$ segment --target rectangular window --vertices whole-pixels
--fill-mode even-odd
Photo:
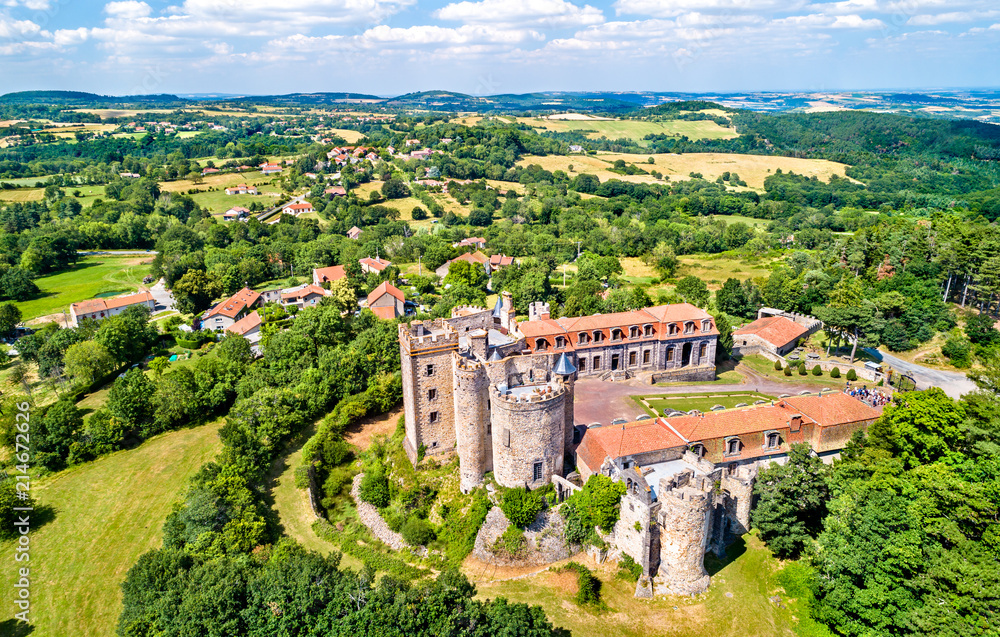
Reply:
[[[439,415],[437,411],[436,411],[429,413],[429,419],[430,423],[435,424],[438,420],[438,415]]]
[[[674,360],[674,350],[671,346],[671,348],[668,348],[666,355],[666,362],[670,362]]]
[[[649,364],[651,361],[651,350],[645,350],[643,353],[643,364]]]
[[[434,365],[430,364],[426,365],[426,375],[431,377],[434,373]]]
[[[707,345],[705,344],[701,344],[700,346],[699,353],[699,357],[705,357],[707,352]]]
[[[633,351],[629,353],[629,365],[634,367],[637,363],[637,353]]]
[[[542,479],[542,468],[543,466],[541,462],[535,462],[533,468],[533,480],[538,481]]]
[[[431,401],[435,400],[437,395],[437,390],[435,389],[429,389],[428,392],[428,400]]]
[[[487,435],[491,435],[491,422],[488,420],[486,424],[486,433]]]
[[[592,370],[597,370],[599,369],[601,364],[601,360],[599,356],[594,356],[593,361]]]
[[[586,359],[581,357],[579,360],[580,367],[580,371],[586,371],[587,360]]]

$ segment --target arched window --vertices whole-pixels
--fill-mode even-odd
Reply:
[[[668,335],[674,335],[678,334],[679,330],[677,325],[672,323],[668,325]]]
[[[650,324],[646,324],[648,325],[643,326],[643,333],[644,337],[649,337],[653,336],[654,332],[654,327]]]
[[[578,336],[578,343],[582,345],[589,343],[591,339],[589,335],[585,333],[580,333]]]
[[[705,449],[704,445],[700,443],[697,443],[691,446],[690,451],[694,454],[699,458],[704,457],[705,453]]]
[[[704,319],[702,322],[702,330],[703,332],[707,332],[711,330],[711,328],[712,324],[710,319]]]
[[[629,338],[633,339],[638,337],[639,332],[639,328],[635,326],[633,326],[629,328]]]
[[[687,334],[694,333],[695,330],[695,326],[694,322],[690,321],[685,323],[684,328],[684,333]]]
[[[727,455],[735,455],[739,454],[741,446],[739,439],[734,437],[727,440],[726,443],[726,451]]]
[[[619,328],[614,328],[611,332],[611,341],[618,341],[623,339],[624,335],[623,331]]]
[[[766,447],[769,449],[775,449],[779,447],[780,441],[780,435],[776,432],[771,432],[767,434],[766,441]]]
[[[562,336],[557,336],[556,339],[556,348],[563,348],[566,346],[566,342],[564,337]]]
[[[536,350],[543,351],[548,349],[548,343],[545,339],[536,339]]]
[[[595,343],[599,343],[604,341],[604,336],[603,332],[599,330],[595,330],[593,333],[593,339]]]

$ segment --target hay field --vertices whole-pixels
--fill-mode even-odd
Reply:
[[[648,171],[658,170],[673,181],[687,180],[692,172],[701,173],[705,179],[713,181],[725,172],[734,172],[753,189],[762,190],[765,178],[779,169],[828,181],[833,174],[844,178],[847,165],[826,160],[718,153],[656,154],[652,155],[600,153],[596,155],[574,155],[564,156],[526,157],[517,163],[522,166],[537,164],[550,171],[562,170],[568,173],[587,173],[596,175],[602,182],[613,179],[638,183],[659,183],[652,175],[620,175],[609,170],[613,162],[620,159]],[[655,163],[651,165],[646,163],[648,157],[652,157]],[[574,166],[574,171],[570,172],[569,165]]]
[[[0,201],[23,203],[30,202],[41,201],[44,197],[44,189],[22,189],[13,190],[0,190]]]
[[[265,176],[258,170],[239,173],[218,173],[204,176],[198,184],[194,180],[184,179],[161,182],[160,189],[164,192],[186,192],[192,188],[202,190],[212,187],[222,188],[244,184],[253,185],[263,192],[262,188],[269,185],[277,177],[273,176]]]
[[[358,131],[346,129],[332,129],[326,132],[342,137],[349,144],[355,144],[367,135]]]
[[[139,114],[165,114],[173,112],[171,109],[95,109],[82,108],[84,109],[72,109],[71,112],[75,112],[92,114],[102,119],[122,117],[133,117]]]
[[[632,120],[598,119],[552,119],[546,118],[517,118],[518,123],[523,123],[538,129],[556,132],[589,131],[586,136],[591,139],[598,139],[603,136],[612,139],[627,138],[641,143],[643,137],[649,134],[662,134],[672,136],[686,136],[690,139],[730,139],[739,136],[734,129],[721,126],[710,120],[700,121],[690,121],[676,120],[659,122]]]

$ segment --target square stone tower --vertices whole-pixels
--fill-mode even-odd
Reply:
[[[415,322],[411,325],[399,324],[399,332],[406,433],[404,447],[411,462],[416,463],[419,449],[423,446],[427,455],[449,454],[455,452],[456,436],[454,413],[454,392],[453,355],[459,350],[459,335],[451,326],[439,319],[432,322]]]

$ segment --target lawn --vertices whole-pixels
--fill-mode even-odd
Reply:
[[[119,257],[102,255],[82,258],[72,268],[34,280],[41,293],[32,300],[16,303],[25,320],[69,310],[69,304],[93,298],[100,294],[113,296],[119,293],[135,292],[148,271],[149,259],[135,256]]]
[[[272,191],[262,190],[260,195],[227,195],[224,189],[219,190],[199,192],[190,196],[196,203],[208,210],[214,215],[220,217],[226,211],[235,206],[249,207],[253,202],[257,202],[266,209],[273,207],[281,194],[276,189]]]
[[[728,409],[734,408],[739,404],[744,403],[751,405],[758,400],[772,400],[774,396],[753,392],[729,392],[722,391],[715,393],[699,393],[668,395],[639,395],[631,397],[651,415],[663,415],[665,410],[670,411],[674,410],[687,412],[693,410],[704,412],[710,412],[714,406],[721,405]]]
[[[773,263],[780,260],[784,257],[743,258],[732,253],[720,254],[698,254],[688,255],[677,257],[680,265],[675,274],[678,279],[690,275],[694,276],[704,281],[710,290],[718,290],[728,278],[745,279],[770,276]]]
[[[141,554],[162,544],[162,525],[173,504],[179,500],[190,476],[217,453],[221,445],[217,435],[221,422],[159,435],[135,449],[119,452],[37,481],[31,487],[40,504],[51,508],[54,518],[43,525],[36,510],[36,524],[31,531],[31,564],[33,637],[60,637],[68,635],[103,637],[113,634],[121,608],[120,584]],[[0,582],[6,590],[13,590],[14,567],[2,569]],[[13,543],[0,544],[0,550],[6,555],[13,554]]]
[[[713,577],[711,586],[706,593],[693,597],[661,597],[651,600],[641,600],[634,597],[635,584],[615,578],[614,562],[598,566],[586,555],[577,555],[574,559],[592,569],[602,583],[600,595],[609,608],[601,613],[582,608],[573,601],[577,588],[575,574],[545,572],[517,580],[476,582],[479,598],[505,597],[512,601],[542,606],[553,625],[571,630],[573,637],[604,637],[610,635],[625,637],[791,637],[799,633],[800,624],[809,612],[796,601],[789,600],[776,580],[782,565],[755,535],[746,535],[728,548],[728,559],[721,561],[708,557],[705,564]],[[782,597],[780,606],[768,600],[775,595]]]
[[[754,354],[742,357],[739,362],[772,381],[789,383],[798,385],[807,384],[833,388],[842,387],[846,381],[846,367],[841,368],[841,377],[837,379],[831,378],[827,372],[820,376],[813,376],[811,370],[815,363],[811,364],[807,361],[808,374],[802,377],[794,367],[792,376],[785,376],[783,371],[774,370],[773,362],[759,355]]]

